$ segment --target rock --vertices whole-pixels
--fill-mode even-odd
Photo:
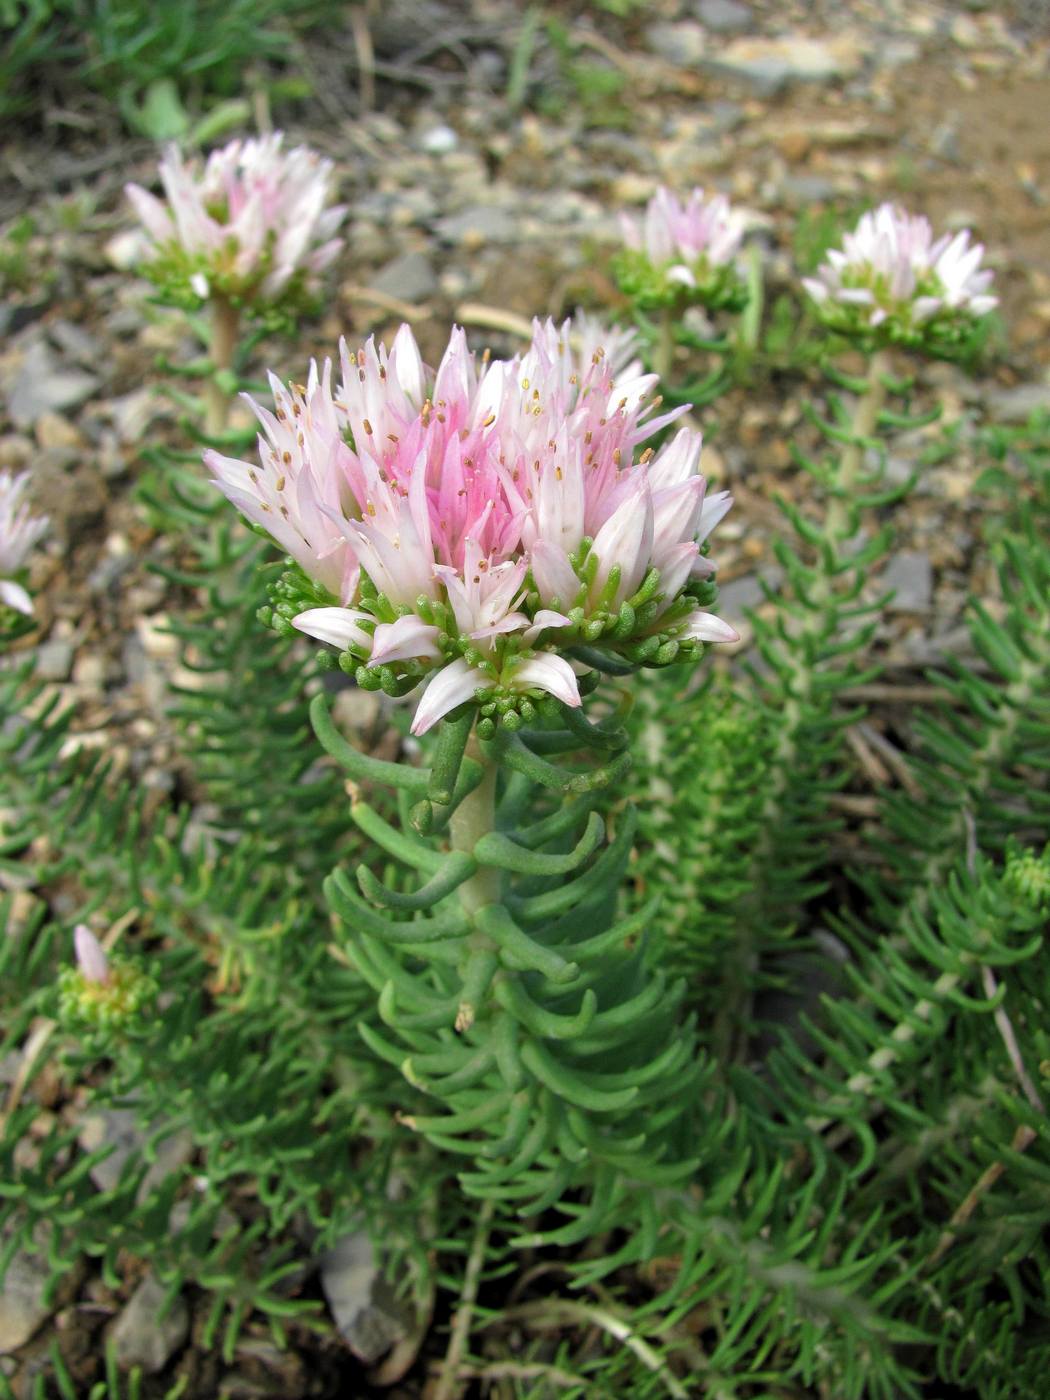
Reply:
[[[159,410],[158,398],[153,388],[148,386],[108,401],[108,406],[119,441],[125,444],[139,443]]]
[[[37,340],[30,345],[6,389],[6,399],[9,416],[16,427],[23,429],[32,426],[42,414],[73,408],[85,401],[98,389],[100,382],[95,375],[63,367],[43,340]]]
[[[161,1309],[169,1290],[151,1274],[144,1278],[112,1327],[111,1337],[118,1363],[125,1368],[137,1365],[150,1375],[163,1369],[172,1355],[185,1342],[189,1329],[188,1308],[180,1295],[162,1316]]]
[[[69,678],[74,658],[74,646],[70,641],[62,639],[52,639],[41,644],[37,649],[37,658],[35,672],[36,676],[46,681],[57,682],[65,681]]]
[[[726,33],[746,29],[751,24],[753,17],[749,7],[735,0],[699,0],[696,10],[697,16],[705,28],[717,33]]]
[[[924,551],[907,550],[898,552],[890,561],[885,570],[881,581],[884,588],[894,590],[894,596],[887,605],[889,609],[898,612],[928,612],[931,606],[933,588],[932,567],[928,554]]]
[[[61,319],[49,323],[48,332],[51,338],[63,353],[70,359],[86,367],[90,368],[98,364],[100,356],[106,352],[97,337],[83,327],[67,320]]]
[[[16,1350],[28,1340],[50,1314],[51,1309],[43,1301],[49,1274],[46,1253],[35,1255],[19,1250],[12,1258],[7,1268],[0,1293],[0,1354]]]
[[[796,34],[777,38],[741,38],[711,49],[704,59],[704,65],[712,71],[744,81],[761,95],[770,96],[793,82],[826,82],[851,76],[860,68],[862,56],[858,41],[844,37],[820,41]]]
[[[987,397],[987,405],[990,417],[1000,422],[1008,424],[1024,424],[1036,411],[1050,412],[1050,383],[1044,384],[1026,384],[1007,389],[992,391]]]
[[[84,448],[84,439],[78,428],[67,418],[51,410],[40,415],[35,424],[35,434],[37,441],[42,448],[74,449],[78,451]]]
[[[520,230],[519,220],[508,211],[496,205],[474,205],[454,214],[437,220],[436,229],[440,237],[447,243],[460,245],[469,250],[477,249],[488,243],[507,244],[517,242]]]
[[[438,291],[438,280],[430,260],[422,252],[409,252],[392,259],[377,273],[370,285],[373,290],[409,302],[422,302],[433,296]]]
[[[769,587],[776,588],[783,580],[783,571],[775,565],[764,569],[761,574],[746,574],[719,587],[717,610],[718,615],[736,621],[743,619],[746,612],[759,606],[766,599],[762,586],[762,579]]]
[[[419,145],[421,150],[428,154],[435,155],[443,155],[454,151],[457,147],[459,138],[455,130],[446,124],[441,124],[427,128],[422,132],[419,138]]]
[[[377,1272],[372,1244],[365,1231],[344,1235],[321,1260],[321,1284],[336,1326],[353,1353],[366,1364],[373,1363],[393,1346],[410,1335],[413,1319],[405,1304],[396,1298],[393,1289]]]
[[[112,1147],[112,1152],[92,1167],[90,1173],[91,1179],[99,1190],[108,1191],[115,1188],[130,1157],[144,1145],[146,1135],[138,1128],[135,1113],[129,1109],[113,1109],[103,1108],[86,1115],[81,1121],[78,1141],[85,1152],[92,1153],[105,1146]]]
[[[681,67],[690,67],[698,65],[708,52],[706,37],[701,25],[692,21],[660,22],[648,26],[645,32],[646,41],[651,51],[666,62]]]

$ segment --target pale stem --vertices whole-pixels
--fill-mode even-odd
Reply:
[[[215,296],[212,300],[210,357],[214,371],[230,370],[233,365],[240,329],[240,311],[223,297]],[[205,433],[210,439],[221,436],[227,427],[231,398],[216,381],[213,374],[206,382],[204,393],[206,410]]]
[[[481,1206],[471,1250],[467,1262],[462,1289],[440,1377],[434,1390],[432,1400],[454,1400],[461,1392],[459,1369],[469,1338],[475,1304],[494,1211],[493,1199],[486,1199]]]
[[[672,377],[675,347],[674,327],[677,316],[677,307],[673,305],[666,305],[661,308],[658,339],[654,351],[653,369],[658,375],[663,385],[670,386]]]
[[[479,839],[494,829],[495,813],[496,766],[487,760],[481,751],[476,736],[472,734],[466,747],[466,757],[483,765],[484,775],[479,786],[462,801],[452,814],[449,824],[452,849],[472,854]],[[472,917],[478,910],[499,900],[499,873],[496,869],[484,867],[459,887],[459,896],[465,912]]]

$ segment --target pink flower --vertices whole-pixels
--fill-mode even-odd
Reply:
[[[623,240],[629,249],[644,252],[655,267],[668,266],[667,278],[689,288],[697,286],[696,267],[702,260],[709,268],[730,264],[738,252],[744,231],[744,222],[740,213],[732,209],[727,198],[722,193],[705,197],[703,189],[695,188],[684,203],[666,187],[660,187],[649,201],[640,225],[628,214],[620,214]]]
[[[153,245],[151,262],[164,262],[166,275],[172,275],[173,265],[181,267],[186,284],[203,299],[214,290],[225,296],[258,298],[266,303],[276,301],[298,273],[309,280],[331,263],[343,245],[335,235],[346,212],[345,206],[326,207],[334,166],[304,146],[284,152],[282,133],[255,139],[237,140],[210,154],[202,170],[197,162],[185,162],[175,146],[169,149],[158,168],[167,203],[131,183],[125,190]]]
[[[655,376],[642,374],[630,337],[613,338],[614,354],[604,353],[594,326],[535,324],[533,342],[523,356],[479,365],[456,329],[436,371],[426,370],[409,328],[402,327],[389,351],[371,340],[356,354],[341,346],[342,383],[333,391],[331,366],[311,370],[305,390],[271,381],[277,412],[255,407],[263,426],[258,467],[209,451],[205,456],[221,489],[252,519],[265,527],[308,576],[331,593],[333,605],[305,609],[292,619],[296,628],[348,654],[355,666],[381,668],[384,686],[393,672],[400,691],[418,679],[427,682],[412,728],[419,734],[468,699],[492,692],[504,709],[543,692],[572,707],[581,703],[575,670],[565,653],[619,625],[617,641],[630,642],[620,610],[646,584],[649,605],[635,642],[655,635],[688,645],[706,639],[683,593],[711,571],[699,547],[730,502],[725,494],[707,500],[699,470],[700,434],[683,429],[654,456],[635,460],[637,446],[684,410],[656,415]]]
[[[23,568],[28,554],[48,529],[49,521],[47,517],[33,516],[25,500],[30,478],[28,472],[16,476],[4,471],[0,476],[0,603],[28,616],[33,613],[32,601],[24,588],[12,577]]]
[[[803,284],[825,318],[843,330],[881,327],[889,339],[920,342],[927,324],[984,316],[999,300],[988,292],[993,273],[980,267],[984,251],[981,244],[970,245],[971,233],[946,234],[934,241],[929,221],[920,216],[913,216],[887,202],[862,216],[855,230],[844,237],[842,249],[830,249],[815,277],[803,279]]]

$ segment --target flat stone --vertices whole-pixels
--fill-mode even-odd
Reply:
[[[699,0],[696,10],[697,16],[705,28],[717,33],[727,33],[746,29],[752,23],[753,17],[750,7],[735,0]]]
[[[34,1255],[20,1251],[15,1254],[7,1268],[0,1293],[0,1354],[14,1351],[26,1343],[50,1314],[51,1309],[45,1305],[43,1299],[49,1276],[46,1254]]]
[[[857,41],[845,37],[823,41],[796,34],[777,38],[742,38],[711,48],[703,63],[710,70],[745,82],[761,95],[772,95],[794,82],[827,82],[851,76],[858,71],[863,58]]]
[[[422,252],[408,252],[391,260],[377,273],[370,285],[372,290],[409,302],[422,302],[433,296],[438,290],[438,280],[430,260]]]
[[[95,375],[63,367],[43,340],[37,340],[27,348],[24,358],[7,387],[6,398],[8,413],[15,426],[22,429],[32,426],[40,416],[50,411],[57,413],[81,404],[98,390],[100,381]]]
[[[496,205],[476,205],[436,221],[436,229],[441,238],[447,243],[461,245],[468,249],[476,249],[489,243],[506,244],[517,242],[520,231],[520,221],[508,211]]]
[[[990,416],[1000,422],[1010,424],[1023,424],[1037,411],[1050,412],[1050,383],[1044,384],[1025,384],[1012,388],[993,391],[987,397],[987,404]]]
[[[395,1344],[410,1335],[413,1320],[407,1307],[396,1296],[392,1287],[377,1271],[374,1252],[369,1236],[364,1230],[343,1236],[321,1260],[321,1283],[336,1327],[352,1352],[367,1364],[374,1363]]]
[[[149,1374],[155,1374],[163,1369],[173,1354],[185,1342],[189,1329],[189,1315],[187,1307],[180,1295],[162,1316],[161,1309],[169,1290],[151,1274],[145,1277],[113,1325],[111,1336],[119,1365],[126,1368],[137,1365]]]
[[[887,605],[889,609],[898,612],[927,612],[932,604],[933,581],[931,561],[926,551],[899,551],[888,563],[881,581],[885,588],[894,590],[894,595]]]
[[[666,62],[681,67],[690,67],[698,65],[708,52],[707,40],[703,27],[694,21],[660,22],[649,25],[645,31],[645,39],[651,51]]]
[[[60,682],[69,679],[74,657],[74,646],[70,641],[62,639],[51,639],[38,646],[35,673],[38,678],[52,682]]]

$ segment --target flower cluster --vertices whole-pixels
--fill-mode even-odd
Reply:
[[[159,172],[167,204],[131,183],[125,190],[153,245],[143,270],[177,304],[193,305],[216,294],[240,305],[273,306],[309,292],[311,281],[337,256],[343,241],[334,236],[345,214],[345,206],[327,207],[333,164],[304,146],[284,152],[281,132],[258,139],[237,140],[210,154],[204,166],[185,162],[174,146],[160,163]]]
[[[666,188],[660,187],[648,203],[641,225],[628,215],[620,215],[625,248],[613,265],[620,287],[642,310],[700,304],[710,309],[739,309],[746,299],[746,289],[735,263],[744,231],[744,219],[721,193],[706,198],[702,189],[694,189],[684,204]]]
[[[14,579],[22,569],[29,552],[47,530],[49,522],[47,517],[33,516],[25,500],[29,479],[28,472],[17,476],[0,472],[0,604],[28,616],[32,614],[32,602],[24,587]]]
[[[703,541],[731,505],[727,492],[707,496],[699,467],[701,435],[683,428],[655,452],[635,450],[686,410],[657,413],[656,376],[643,373],[628,336],[614,332],[612,355],[603,351],[594,324],[535,324],[531,347],[508,361],[477,360],[456,328],[435,374],[426,369],[410,329],[403,325],[389,350],[371,340],[356,353],[341,345],[340,384],[333,386],[333,365],[311,366],[307,384],[286,386],[271,377],[275,411],[252,404],[262,426],[257,465],[209,452],[204,457],[222,491],[248,518],[269,532],[303,572],[286,577],[266,618],[282,629],[294,627],[333,646],[360,684],[399,695],[428,679],[412,728],[419,734],[465,702],[477,700],[484,719],[517,727],[545,694],[570,707],[581,704],[577,677],[602,655],[635,665],[660,665],[700,654],[703,642],[736,640],[733,629],[700,607],[714,595]]]
[[[969,337],[977,320],[997,305],[997,297],[987,294],[993,273],[981,268],[984,246],[971,243],[969,230],[933,239],[930,222],[887,203],[863,215],[853,233],[845,235],[842,248],[830,250],[814,278],[802,279],[823,321],[839,333],[874,343],[910,345],[944,353]]]

